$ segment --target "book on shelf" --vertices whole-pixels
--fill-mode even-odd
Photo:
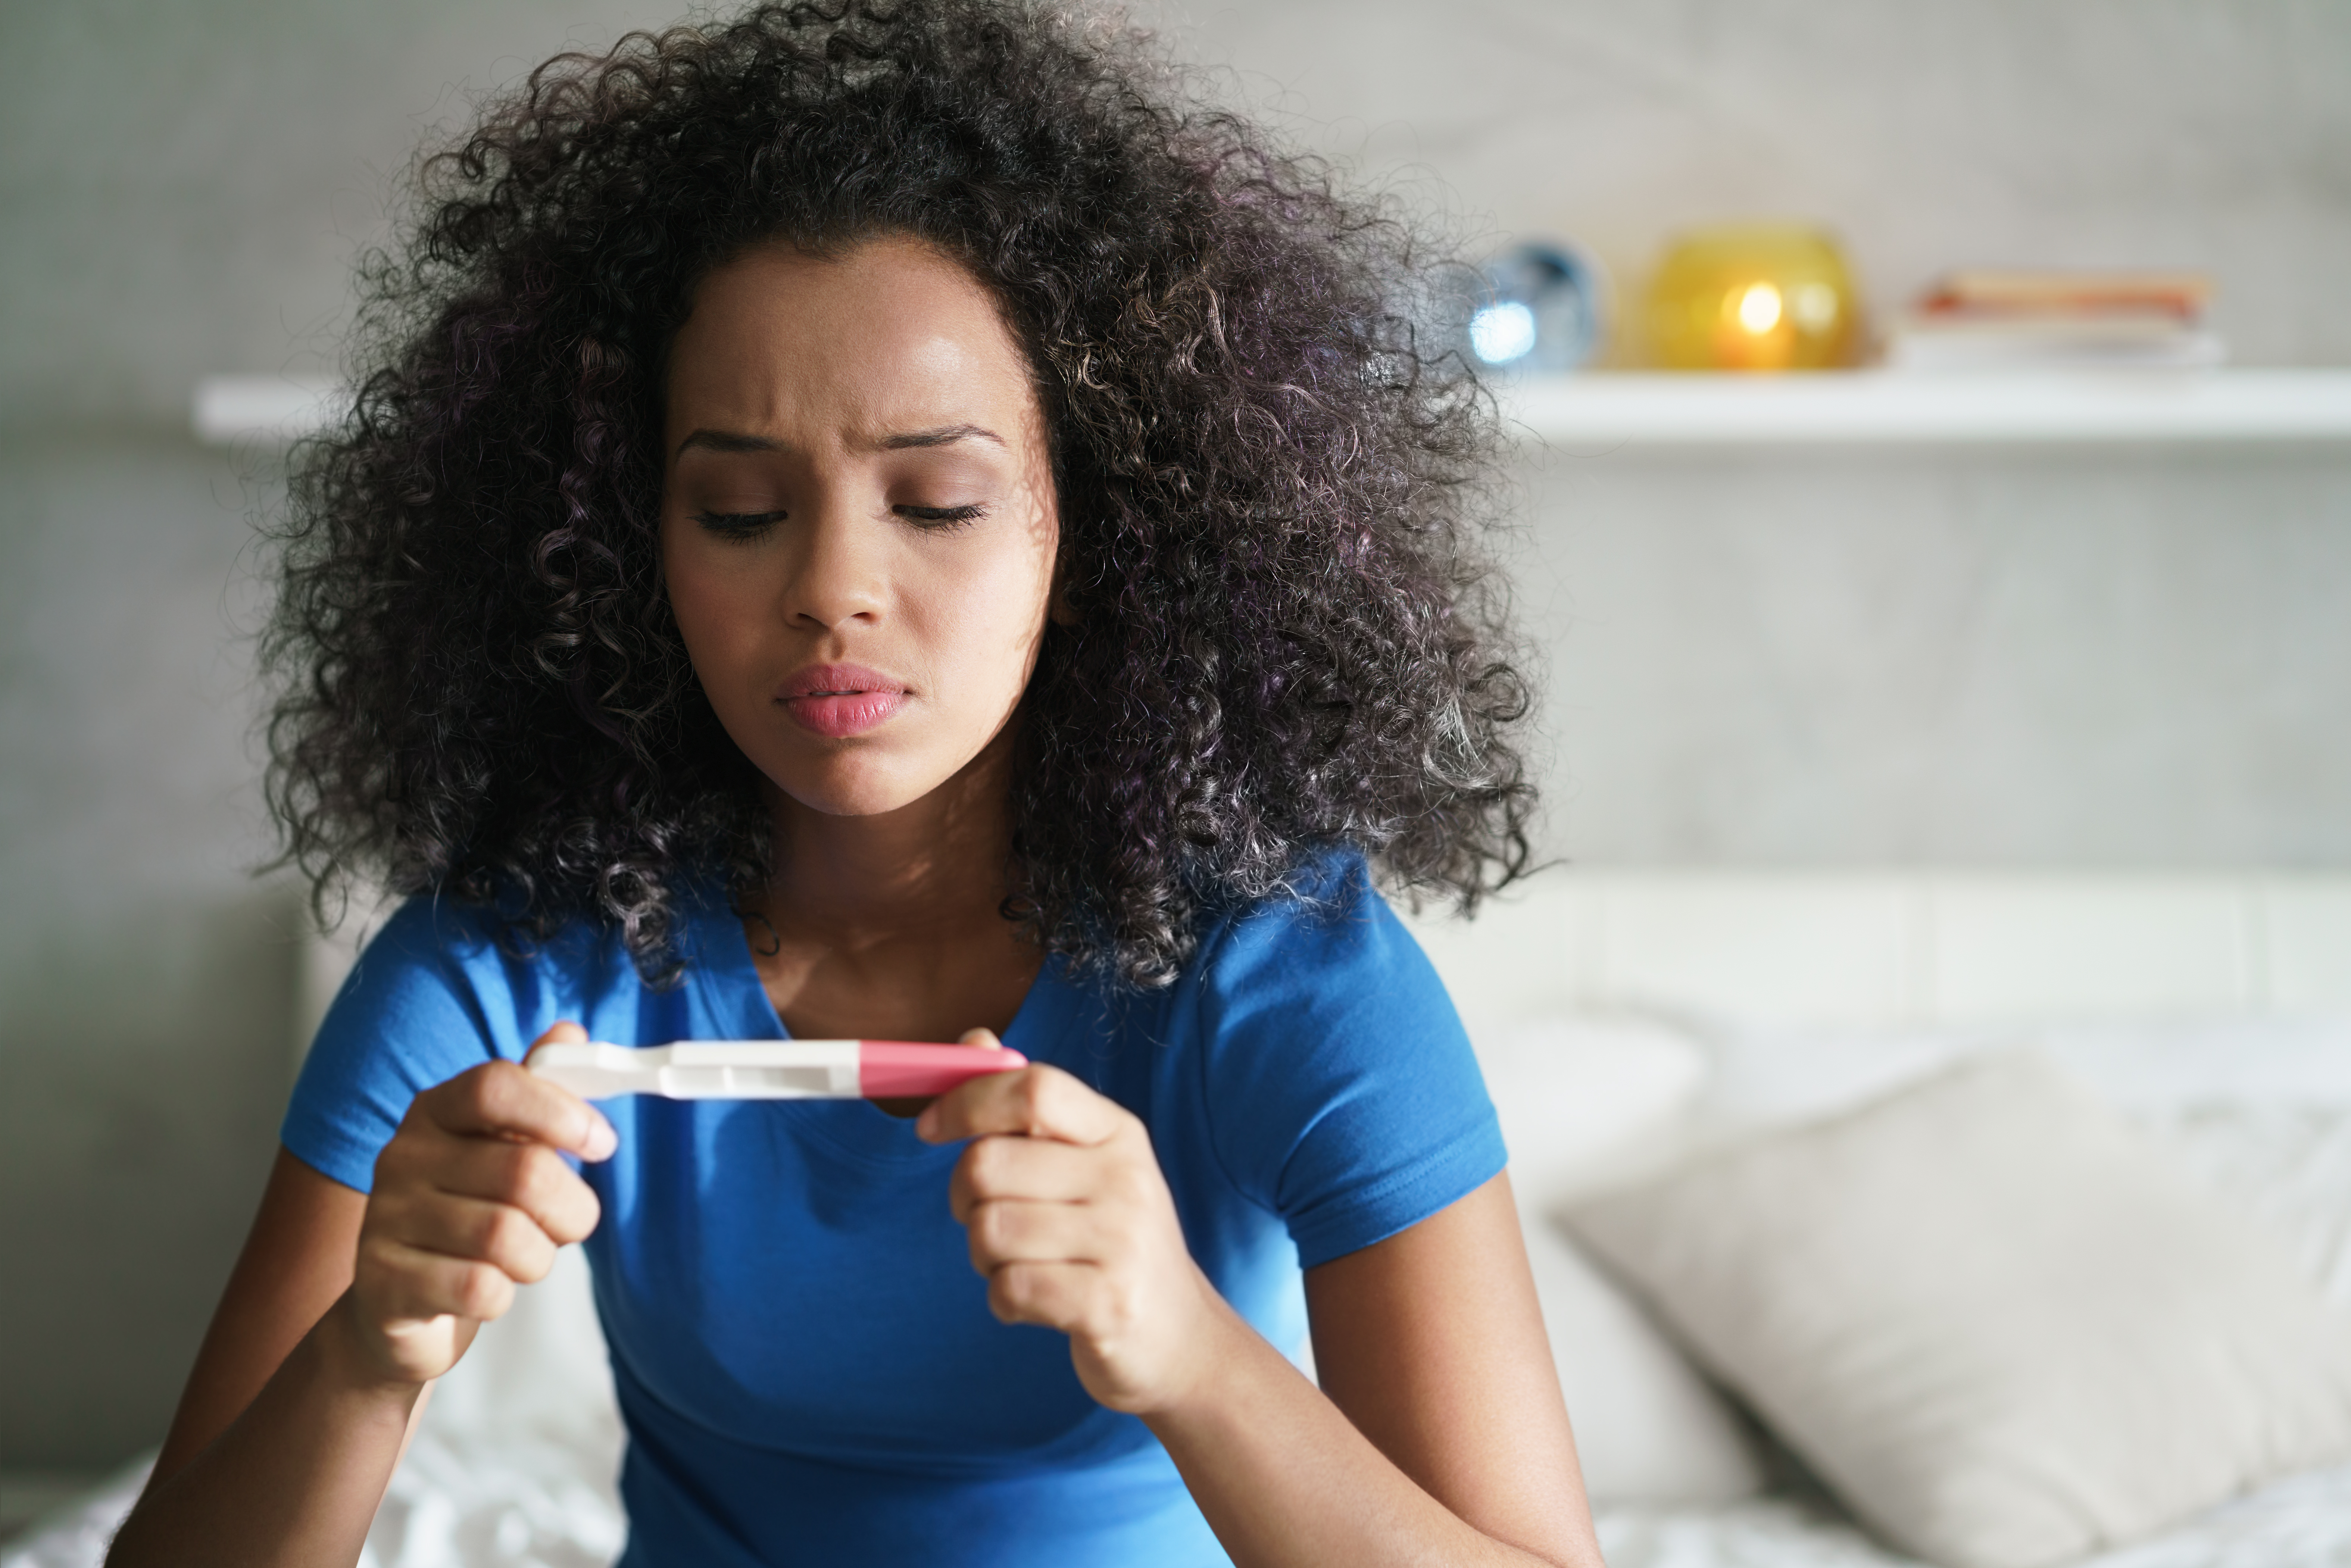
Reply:
[[[1919,371],[2046,369],[2191,369],[2216,366],[2225,360],[2224,343],[2202,321],[2213,288],[2209,276],[2191,272],[1980,269],[1950,273],[1937,280],[1886,335],[1885,359],[1887,368]]]

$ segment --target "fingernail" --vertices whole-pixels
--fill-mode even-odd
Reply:
[[[926,1108],[917,1117],[914,1126],[917,1136],[926,1142],[935,1141],[937,1121],[935,1108]]]
[[[591,1122],[583,1147],[582,1157],[591,1161],[605,1160],[617,1149],[617,1132],[601,1114],[591,1111]]]

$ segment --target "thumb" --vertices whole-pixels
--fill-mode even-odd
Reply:
[[[569,1151],[589,1161],[600,1162],[609,1157],[618,1145],[617,1133],[604,1114],[595,1107],[576,1100],[568,1091],[558,1091],[564,1098],[574,1100],[587,1114],[586,1130],[571,1146]],[[569,1019],[558,1021],[541,1034],[523,1055],[523,1065],[528,1071],[532,1056],[541,1046],[585,1044],[591,1039],[580,1024]]]
[[[994,1031],[984,1028],[975,1028],[966,1031],[960,1036],[957,1043],[980,1049],[998,1050],[1004,1049],[1001,1041]]]

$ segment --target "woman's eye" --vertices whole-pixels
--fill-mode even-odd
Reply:
[[[775,523],[785,519],[788,514],[781,510],[743,513],[704,511],[694,514],[694,520],[712,533],[729,538],[746,538],[757,535]]]
[[[983,516],[987,508],[976,503],[952,507],[933,507],[901,505],[893,508],[897,515],[925,528],[947,529],[965,526]]]

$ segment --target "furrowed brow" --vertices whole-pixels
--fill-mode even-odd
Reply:
[[[688,450],[698,449],[720,453],[763,453],[781,450],[780,444],[766,438],[746,434],[704,428],[695,430],[682,440],[676,450],[676,455],[682,455]]]

